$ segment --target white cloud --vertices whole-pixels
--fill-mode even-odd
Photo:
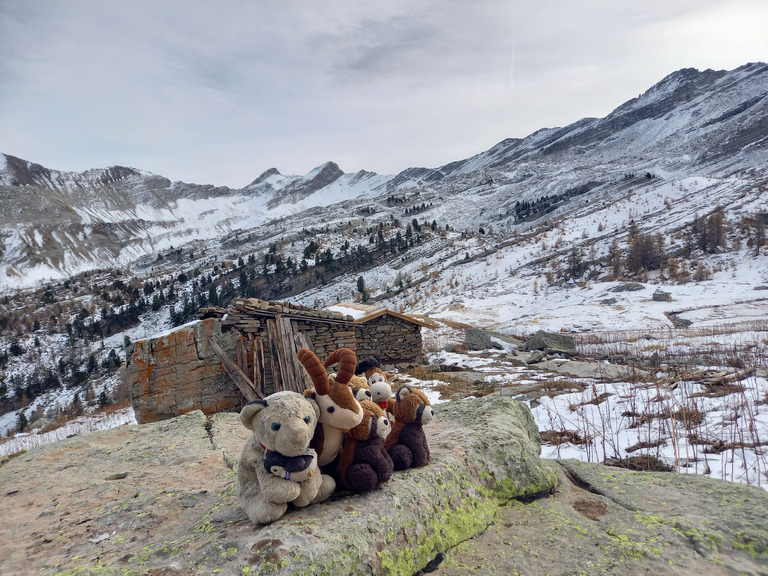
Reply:
[[[0,150],[61,170],[76,170],[122,163],[185,181],[243,186],[268,167],[276,166],[283,172],[300,173],[332,158],[347,172],[363,168],[389,174],[413,165],[435,166],[476,153],[507,137],[522,137],[542,127],[568,124],[586,116],[602,116],[680,67],[733,68],[749,61],[768,60],[768,37],[760,28],[768,19],[768,4],[761,0],[618,3],[607,0],[532,2],[345,1],[328,3],[177,0],[119,2],[36,0],[10,0],[0,4]]]

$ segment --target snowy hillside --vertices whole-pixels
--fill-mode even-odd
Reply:
[[[682,70],[668,76],[637,99],[627,102],[602,119],[584,119],[563,128],[543,129],[523,139],[509,139],[476,156],[437,168],[411,168],[390,177],[364,171],[346,175],[335,163],[326,162],[303,176],[285,176],[272,168],[241,190],[176,182],[131,168],[115,167],[78,173],[59,172],[5,154],[0,169],[0,195],[3,207],[0,223],[0,292],[10,287],[35,285],[45,278],[60,279],[85,270],[113,266],[128,266],[137,259],[194,240],[217,239],[313,208],[355,199],[357,209],[379,210],[383,200],[395,194],[432,204],[431,216],[461,230],[491,224],[506,234],[525,227],[510,217],[518,202],[531,202],[545,196],[581,193],[586,188],[585,198],[609,202],[625,192],[619,182],[628,175],[653,174],[668,183],[693,178],[741,179],[740,186],[760,185],[762,172],[748,172],[765,166],[768,143],[768,65],[749,64],[730,72]]]

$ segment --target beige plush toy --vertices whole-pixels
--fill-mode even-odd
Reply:
[[[392,413],[392,389],[389,380],[395,377],[395,374],[388,373],[384,373],[380,366],[378,359],[373,358],[360,361],[357,365],[355,371],[357,375],[364,374],[367,380],[371,395],[370,399],[386,412]]]
[[[332,477],[321,474],[317,467],[317,455],[309,447],[318,421],[319,411],[318,405],[312,400],[292,391],[282,391],[246,404],[240,414],[241,423],[252,432],[243,447],[237,470],[237,492],[241,506],[253,524],[265,524],[273,522],[285,514],[289,503],[302,507],[328,498],[335,488],[335,482]]]
[[[363,410],[354,396],[348,383],[354,371],[356,360],[354,352],[347,348],[341,348],[331,353],[323,364],[311,350],[303,348],[298,351],[297,356],[311,378],[314,385],[314,390],[305,391],[305,395],[315,400],[320,408],[319,421],[311,446],[318,452],[318,466],[324,467],[334,461],[341,449],[344,434],[363,420]],[[334,379],[329,379],[326,368],[339,362],[339,369]]]

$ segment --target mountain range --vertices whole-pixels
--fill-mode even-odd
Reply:
[[[324,163],[303,176],[282,174],[275,168],[267,170],[242,189],[176,182],[138,169],[116,166],[79,173],[54,170],[4,153],[0,163],[0,290],[66,277],[93,268],[133,265],[137,260],[192,241],[221,241],[237,231],[265,228],[277,221],[285,231],[294,219],[303,227],[318,215],[310,208],[331,210],[322,220],[365,209],[369,215],[389,209],[395,196],[400,200],[396,216],[402,216],[402,203],[426,207],[425,216],[458,230],[475,230],[483,226],[505,234],[526,229],[537,219],[537,213],[522,214],[519,208],[547,197],[549,214],[572,210],[574,197],[608,203],[627,192],[633,177],[645,175],[666,182],[694,177],[717,178],[716,187],[759,186],[765,182],[768,153],[768,64],[751,63],[730,71],[683,69],[671,74],[639,96],[623,104],[603,118],[586,118],[562,128],[544,128],[522,139],[506,139],[480,154],[435,168],[412,167],[393,176],[368,172],[346,173],[332,161]]]

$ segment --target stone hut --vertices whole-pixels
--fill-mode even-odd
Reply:
[[[355,341],[355,348],[358,358],[377,357],[382,363],[404,368],[424,362],[421,328],[428,326],[416,318],[389,310],[383,307],[356,303],[341,303],[329,309],[354,317]]]
[[[308,385],[306,374],[296,359],[296,351],[302,347],[309,347],[322,359],[339,347],[347,347],[356,351],[358,358],[376,357],[387,367],[407,368],[424,362],[421,333],[424,323],[414,318],[379,307],[350,303],[339,304],[328,310],[318,310],[297,304],[248,298],[234,300],[229,308],[203,308],[199,313],[200,321],[156,337],[138,342],[127,367],[133,406],[139,423],[164,419],[198,409],[208,412],[237,408],[244,397],[248,400],[283,389],[302,390]]]

